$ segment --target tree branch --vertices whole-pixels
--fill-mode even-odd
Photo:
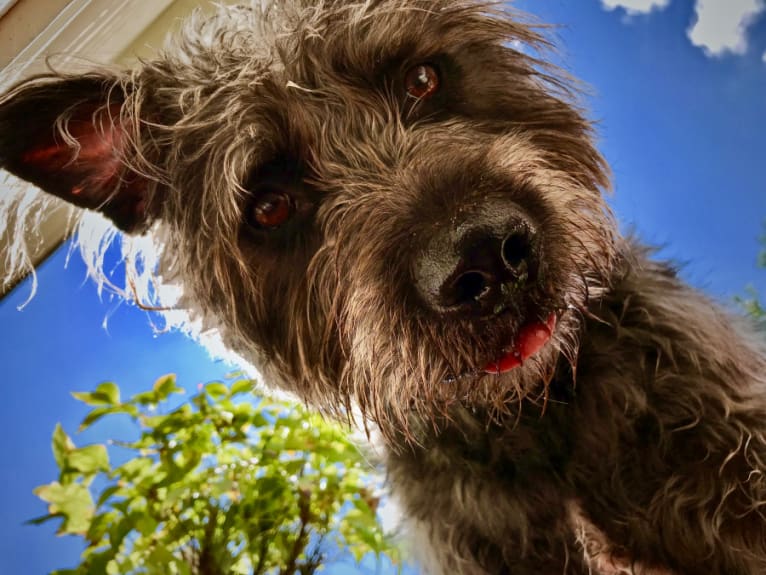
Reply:
[[[294,575],[297,568],[297,563],[301,553],[308,543],[310,528],[311,517],[310,508],[310,492],[301,489],[298,503],[300,522],[300,527],[287,560],[280,572],[281,575]]]

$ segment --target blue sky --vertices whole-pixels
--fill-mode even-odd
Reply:
[[[766,209],[766,101],[766,12],[754,13],[761,2],[753,0],[519,0],[516,6],[536,14],[542,21],[556,23],[562,65],[592,87],[588,104],[599,123],[600,147],[613,167],[615,190],[611,201],[624,230],[633,229],[647,242],[664,245],[662,255],[684,262],[683,275],[687,280],[727,303],[749,283],[766,290],[766,273],[755,266]],[[42,574],[76,562],[80,547],[75,540],[53,537],[53,526],[31,527],[22,525],[25,520],[45,513],[44,505],[30,493],[34,486],[51,481],[57,475],[48,443],[56,421],[73,433],[85,411],[68,393],[73,390],[90,390],[103,380],[114,380],[128,393],[143,390],[162,373],[175,372],[186,387],[223,376],[229,367],[209,360],[206,353],[178,334],[154,335],[144,313],[115,301],[100,301],[76,254],[65,267],[66,253],[61,250],[39,269],[39,292],[21,312],[16,309],[29,295],[29,285],[23,285],[0,303],[0,361],[7,367],[0,405],[2,464],[0,468],[0,573]],[[118,426],[101,427],[74,439],[81,444],[126,432]],[[725,5],[725,15],[715,12]]]

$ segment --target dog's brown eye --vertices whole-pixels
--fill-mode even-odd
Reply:
[[[257,227],[264,229],[274,229],[279,227],[289,220],[293,213],[293,202],[288,194],[276,192],[268,192],[259,198],[252,208],[251,215],[251,221]]]
[[[410,69],[407,73],[405,79],[406,90],[409,95],[419,100],[428,98],[434,94],[440,88],[440,80],[439,75],[435,67],[429,64],[420,64]]]

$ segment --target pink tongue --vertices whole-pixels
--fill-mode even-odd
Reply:
[[[521,365],[525,360],[539,351],[549,340],[556,324],[556,317],[553,312],[548,318],[546,323],[537,322],[524,325],[520,330],[515,342],[514,347],[505,355],[495,362],[489,363],[484,369],[485,373],[497,374],[506,372]]]

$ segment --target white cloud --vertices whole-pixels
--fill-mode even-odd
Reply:
[[[688,35],[693,44],[702,48],[707,54],[717,56],[728,52],[743,54],[747,48],[746,32],[748,27],[766,6],[763,0],[697,0],[695,8],[696,14],[696,20],[689,30]]]
[[[670,0],[601,0],[603,6],[608,10],[613,10],[617,8],[624,8],[628,14],[650,13],[655,8],[661,9],[665,7],[669,4]]]
[[[687,33],[692,44],[700,48],[709,56],[719,56],[726,53],[743,54],[747,51],[747,32],[749,27],[766,9],[766,0],[695,0],[695,18]],[[601,0],[602,6],[607,10],[624,9],[628,15],[646,14],[656,9],[662,9],[668,6],[671,0]],[[766,63],[766,52],[762,60]]]

